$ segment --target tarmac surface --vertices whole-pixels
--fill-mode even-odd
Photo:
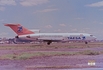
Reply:
[[[74,52],[78,52],[86,50],[91,50],[96,51],[98,52],[103,50],[103,45],[102,43],[96,44],[98,43],[94,44],[90,44],[89,46],[92,46],[94,47],[89,47],[83,48],[86,46],[87,46],[89,45],[79,44],[80,48],[79,46],[79,48],[69,48],[68,50],[68,47],[61,47],[62,46],[77,46],[78,44],[71,44],[65,43],[67,44],[61,44],[62,45],[58,44],[54,44],[44,48],[45,45],[42,46],[42,45],[39,46],[37,45],[26,44],[26,45],[24,44],[20,45],[10,44],[11,45],[7,44],[1,44],[0,50],[0,70],[28,70],[26,69],[30,70],[29,67],[33,68],[37,68],[35,70],[103,70],[103,54],[95,55],[73,55],[67,56],[69,55],[64,56],[66,55],[58,56],[59,55],[53,56],[49,56],[35,57],[28,59],[21,60],[17,59],[5,59],[1,58],[4,55],[14,54],[15,52],[15,54],[28,52],[32,53],[39,52],[43,53],[42,52],[50,53],[48,52],[56,52],[60,51],[64,52],[62,51],[69,52],[67,51]],[[88,65],[88,61],[89,63],[90,61],[95,63],[95,65]],[[28,46],[26,50],[25,46]],[[39,67],[43,67],[44,66],[44,68],[42,68],[42,69]],[[37,48],[38,47],[35,48],[35,46],[37,46],[39,47]],[[55,49],[54,45],[55,46],[57,47]],[[59,46],[60,45],[60,46],[60,48],[58,48]],[[31,49],[28,48],[31,47],[32,47],[33,48],[29,48]],[[45,67],[47,67],[49,68],[45,68]],[[35,69],[30,69],[32,70],[33,70]],[[33,47],[31,46],[34,46],[34,47]],[[80,46],[84,46],[82,47]],[[17,49],[18,48],[20,49]],[[51,67],[53,68],[50,68]]]

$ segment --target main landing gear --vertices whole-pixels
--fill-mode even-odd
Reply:
[[[49,45],[53,42],[51,41],[49,41],[48,40],[47,45]]]
[[[88,44],[88,42],[85,42],[85,44]]]

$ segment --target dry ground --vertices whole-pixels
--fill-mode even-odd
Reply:
[[[79,68],[98,67],[103,67],[102,64],[103,66],[103,42],[98,42],[100,43],[91,43],[87,44],[81,43],[53,43],[50,45],[49,46],[45,44],[1,44],[0,47],[0,69],[5,70],[25,70],[26,68],[37,66],[35,67],[40,68],[42,65],[42,68],[46,68],[44,67],[51,68]],[[97,64],[94,66],[88,66],[88,61],[93,61]]]

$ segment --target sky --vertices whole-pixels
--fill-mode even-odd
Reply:
[[[55,33],[61,33],[59,32],[66,33],[64,32],[73,33],[88,33],[92,34],[97,37],[97,39],[103,40],[103,0],[0,0],[0,37],[14,37],[17,35],[8,27],[6,27],[2,24],[7,23],[19,23],[25,27],[29,29],[38,29],[41,31],[39,32],[48,33],[46,32]]]

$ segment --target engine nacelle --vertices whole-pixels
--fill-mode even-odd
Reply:
[[[19,36],[15,36],[15,38],[19,38]]]

